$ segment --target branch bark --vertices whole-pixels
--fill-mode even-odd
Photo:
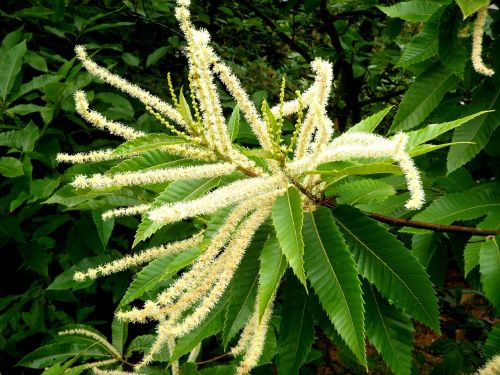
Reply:
[[[431,230],[435,232],[452,232],[465,233],[478,236],[494,236],[500,234],[500,230],[488,229],[479,229],[470,227],[454,225],[445,225],[419,221],[415,221],[407,219],[396,218],[383,215],[375,213],[367,213],[369,217],[378,221],[388,224],[399,226],[404,226],[423,229]]]

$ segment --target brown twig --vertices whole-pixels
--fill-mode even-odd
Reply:
[[[470,227],[454,225],[446,225],[427,222],[417,221],[407,219],[397,218],[387,216],[376,213],[367,213],[369,217],[378,221],[388,224],[399,226],[404,226],[423,229],[431,230],[435,232],[454,232],[465,233],[478,236],[492,236],[500,234],[500,230],[490,229],[479,229]]]

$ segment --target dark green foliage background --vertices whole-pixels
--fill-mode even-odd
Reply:
[[[16,76],[6,96],[0,95],[0,152],[2,157],[0,191],[0,262],[0,373],[30,372],[13,367],[25,355],[43,344],[52,342],[60,327],[81,322],[93,326],[109,337],[114,309],[128,285],[132,274],[128,271],[90,283],[74,284],[69,277],[55,278],[88,257],[96,262],[129,253],[138,220],[132,218],[120,219],[110,228],[98,219],[101,211],[108,203],[105,198],[71,201],[49,200],[53,193],[86,167],[68,168],[55,162],[57,152],[79,152],[118,145],[117,140],[89,126],[75,114],[72,94],[77,89],[85,89],[97,110],[114,120],[135,124],[139,130],[161,129],[137,102],[95,81],[75,61],[73,47],[83,43],[99,62],[118,74],[162,97],[167,97],[166,73],[171,72],[176,88],[186,84],[186,63],[182,50],[184,43],[172,13],[175,2],[159,0],[111,0],[89,1],[42,0],[27,2],[4,0],[0,2],[0,57],[13,46],[26,47]],[[438,32],[432,35],[441,41],[433,56],[420,62],[400,64],[401,48],[422,30],[423,23],[404,23],[401,19],[388,17],[374,6],[389,3],[363,0],[340,3],[318,0],[290,1],[198,1],[191,7],[194,21],[211,32],[217,51],[229,62],[257,103],[268,96],[271,102],[276,101],[283,73],[287,75],[287,95],[307,87],[311,80],[309,62],[314,57],[322,57],[334,62],[335,84],[329,107],[337,131],[343,131],[363,118],[392,104],[399,105],[403,94],[420,73],[439,78],[439,69],[458,72],[426,119],[427,123],[449,121],[481,110],[500,109],[499,89],[500,65],[500,26],[498,11],[490,12],[493,20],[485,38],[485,57],[497,72],[494,78],[486,79],[473,72],[469,61],[470,39],[453,37],[469,23],[462,21],[458,6],[447,1]],[[458,303],[463,292],[461,288],[445,289],[447,269],[464,275],[463,250],[468,237],[460,235],[440,235],[435,238],[433,251],[421,256],[438,290],[443,313],[455,317],[452,326],[443,325],[444,337],[427,350],[445,359],[433,371],[452,374],[473,369],[483,362],[481,349],[491,325],[469,314]],[[447,151],[440,150],[417,159],[419,167],[424,170],[429,197],[436,197],[465,190],[473,186],[475,181],[486,181],[500,177],[500,165],[498,119],[492,115],[483,128],[489,127],[478,150],[468,164],[447,160],[456,167],[446,178]],[[322,368],[339,371],[355,364],[348,354],[341,356],[344,364],[337,363],[319,350],[327,351],[330,340],[340,342],[333,329],[327,328],[315,334],[319,339],[302,373],[311,374]],[[469,273],[466,288],[481,289],[477,267]],[[237,137],[242,143],[253,143],[249,131],[244,126]],[[467,341],[453,339],[456,328],[468,332]],[[461,54],[451,58],[445,46],[451,42]],[[150,327],[133,327],[131,335],[148,333]],[[152,243],[161,243],[167,236],[161,230],[152,239]],[[319,308],[310,308],[317,322],[324,318]],[[133,204],[134,196],[121,196],[120,203]],[[224,103],[230,114],[231,98],[223,95]],[[411,248],[411,236],[402,234],[401,239]],[[386,119],[379,132],[385,133],[391,123]],[[181,236],[192,228],[183,226],[177,233]],[[284,292],[285,296],[295,290],[292,282]],[[221,348],[214,345],[212,356],[220,354]],[[462,223],[475,227],[479,219]],[[371,364],[382,366],[381,361],[373,358]],[[487,315],[494,316],[494,310],[487,306]],[[425,98],[426,89],[414,94]],[[419,351],[415,356],[417,361],[424,362]]]

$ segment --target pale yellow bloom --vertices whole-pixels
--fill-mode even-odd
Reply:
[[[487,362],[482,368],[477,371],[477,375],[500,375],[500,355],[496,355]]]
[[[113,154],[114,150],[100,150],[98,151],[94,151],[78,153],[75,154],[59,153],[56,156],[56,160],[61,163],[66,163],[79,164],[91,162],[97,162],[102,161],[120,159],[124,156]]]
[[[116,358],[121,358],[121,356],[114,346],[109,343],[105,338],[98,334],[92,331],[81,328],[76,329],[72,329],[59,332],[59,335],[79,335],[86,336],[92,338],[98,342]]]
[[[145,171],[117,173],[109,176],[100,174],[96,174],[91,176],[77,176],[74,180],[72,184],[75,188],[82,189],[91,188],[97,190],[119,187],[133,186],[149,184],[154,184],[178,180],[187,180],[226,175],[236,170],[237,166],[231,163],[225,163],[220,163],[192,166],[149,170]]]
[[[112,73],[95,63],[89,58],[85,49],[83,46],[76,46],[75,51],[78,58],[89,73],[101,79],[112,86],[138,99],[143,103],[151,107],[165,116],[171,119],[180,125],[187,129],[187,125],[179,112],[167,103],[156,96],[142,89],[136,85],[129,82],[123,78]]]
[[[88,122],[99,129],[106,130],[110,133],[121,137],[128,140],[144,135],[145,133],[135,130],[120,123],[109,120],[99,113],[89,109],[89,105],[85,93],[82,91],[76,91],[74,97],[75,97],[76,109],[79,114]]]
[[[488,9],[489,4],[488,4],[477,11],[477,18],[474,27],[473,37],[471,58],[473,67],[477,72],[486,76],[491,76],[495,73],[491,68],[486,67],[482,59],[482,48],[484,28]]]
[[[99,266],[95,268],[89,269],[85,272],[76,272],[74,276],[74,280],[82,281],[87,278],[94,279],[98,277],[122,271],[131,267],[145,263],[157,258],[170,254],[173,254],[200,244],[203,238],[203,232],[200,232],[195,235],[186,239],[169,243],[168,244],[148,249],[133,255],[129,255],[119,259]]]

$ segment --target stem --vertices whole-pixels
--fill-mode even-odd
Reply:
[[[399,226],[405,226],[423,229],[431,230],[435,232],[454,232],[465,233],[478,236],[492,236],[500,234],[500,230],[490,229],[478,229],[470,227],[454,225],[448,225],[438,224],[427,222],[409,220],[409,219],[396,218],[383,215],[375,213],[367,213],[369,217],[378,221],[389,224]]]

